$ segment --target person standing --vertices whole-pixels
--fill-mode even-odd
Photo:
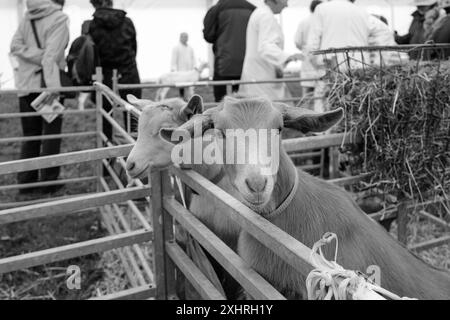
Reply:
[[[187,33],[183,31],[180,35],[179,43],[174,47],[172,52],[171,67],[171,72],[185,71],[189,71],[194,70],[196,66],[195,57],[194,51],[192,47],[188,45],[188,40],[189,38]],[[184,98],[184,88],[180,88],[179,91],[180,97]]]
[[[291,55],[283,51],[284,47],[284,36],[281,27],[276,19],[275,15],[281,13],[284,8],[288,6],[288,0],[265,0],[265,4],[254,11],[249,20],[246,39],[247,45],[241,79],[243,81],[271,80],[283,77],[283,68],[291,61],[302,59],[303,55],[299,54]],[[239,91],[242,95],[263,97],[264,96],[270,99],[282,99],[291,97],[288,89],[285,83],[281,82],[277,83],[251,84],[242,85]]]
[[[62,12],[63,1],[59,0],[59,4],[49,0],[26,0],[27,11],[12,39],[10,47],[10,54],[14,57],[18,64],[16,76],[16,87],[20,90],[34,90],[44,87],[61,87],[60,70],[64,70],[66,66],[64,53],[69,41],[69,33],[68,16]],[[40,116],[33,117],[21,117],[21,123],[24,136],[34,136],[60,134],[62,126],[62,116],[59,116],[49,124]],[[61,139],[51,139],[42,141],[38,140],[24,142],[21,147],[21,159],[50,155],[60,153]],[[17,179],[20,184],[55,180],[59,177],[60,171],[59,167],[42,169],[40,173],[36,170],[19,173]],[[18,93],[20,112],[35,112],[35,109],[31,107],[31,103],[38,97],[40,93]],[[48,187],[40,190],[49,192],[56,191],[59,187]],[[30,188],[18,190],[22,193],[28,193],[37,190]]]
[[[217,4],[211,7],[208,11],[204,19],[203,37],[209,43],[213,44],[214,62],[214,71],[213,80],[217,81],[224,80],[240,80],[246,48],[246,30],[250,15],[255,10],[255,6],[244,0],[219,0]],[[226,86],[214,86],[214,94],[216,102],[220,102],[227,93]],[[237,92],[240,86],[236,85],[232,87],[233,92]]]
[[[310,9],[311,15],[307,18],[300,22],[296,32],[294,41],[296,46],[299,50],[303,51],[305,50],[313,14],[317,6],[322,3],[322,0],[313,0],[310,5]],[[310,57],[306,56],[302,63],[301,72],[301,78],[317,78],[324,75],[324,72],[316,69],[312,64],[310,60]],[[304,97],[313,94],[316,81],[301,81],[302,91],[302,97]]]
[[[114,9],[112,0],[89,0],[95,9],[92,20],[89,24],[89,33],[95,44],[103,74],[103,83],[112,88],[112,78],[114,69],[118,69],[119,83],[136,84],[141,83],[136,61],[137,48],[136,33],[134,25],[131,19],[126,16],[126,12],[122,10]],[[132,94],[139,98],[141,97],[141,89],[129,89],[127,90],[120,90],[120,96],[125,100],[127,94]],[[103,119],[103,132],[110,141],[112,138],[112,125],[105,119]],[[131,133],[137,131],[137,118],[131,114],[130,129]],[[108,112],[113,108],[107,99],[103,97],[103,108]],[[125,129],[128,130],[127,112],[124,112]]]
[[[431,35],[431,40],[435,43],[450,43],[450,0],[440,0],[439,3],[440,8],[444,10],[446,14],[443,18],[436,21],[436,25],[433,27],[433,31]],[[443,59],[447,60],[450,56],[450,49],[447,48],[439,50],[437,49],[432,51],[431,55],[431,59]]]
[[[395,40],[397,44],[405,45],[412,44],[423,44],[425,41],[425,31],[424,26],[426,13],[437,6],[437,0],[414,0],[414,4],[417,6],[417,10],[412,13],[413,19],[410,26],[408,33],[402,36],[395,33]],[[420,52],[416,50],[409,53],[410,58],[415,60],[419,58]]]
[[[373,26],[369,15],[366,11],[354,4],[353,0],[332,0],[323,3],[317,7],[313,16],[305,50],[307,54],[317,50],[326,50],[331,48],[354,47],[368,46]],[[319,56],[310,56],[311,61],[315,67],[321,70],[326,70],[327,68],[336,69],[342,72],[349,68],[359,68],[362,64],[362,60],[369,61],[369,55],[365,52],[362,57],[360,52],[355,52],[349,51],[348,55],[342,54],[329,55],[327,59],[323,59]],[[323,112],[325,108],[324,101],[327,88],[323,80],[318,82],[314,94],[314,109],[318,112]]]

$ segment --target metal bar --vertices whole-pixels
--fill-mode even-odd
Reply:
[[[155,288],[151,285],[148,284],[146,285],[135,288],[130,289],[111,294],[93,298],[88,300],[144,300],[155,297]]]
[[[126,169],[126,163],[125,161],[122,155],[122,157],[118,157],[116,158],[118,162],[122,167],[125,171]],[[102,132],[101,134],[102,138],[108,147],[112,147],[113,145],[111,142],[107,141],[106,137]],[[130,181],[132,182],[137,186],[144,186],[144,184],[138,179],[134,179]],[[125,156],[128,156],[129,152],[131,152],[131,147],[130,150]],[[131,146],[132,148],[132,145]]]
[[[32,170],[35,170],[59,166],[99,160],[107,158],[111,158],[127,156],[134,145],[124,145],[102,148],[93,149],[73,152],[55,155],[33,158],[11,161],[0,163],[0,174],[8,174]]]
[[[58,134],[45,135],[35,136],[13,137],[9,138],[0,138],[0,144],[16,142],[34,141],[45,140],[59,139],[66,138],[76,138],[96,135],[96,131],[89,131],[87,132],[66,133]]]
[[[134,249],[143,267],[143,268],[147,275],[151,284],[154,282],[154,276],[152,271],[143,253],[141,248],[137,245],[133,245],[133,249]],[[125,231],[127,232],[131,231],[131,229],[128,223],[124,217],[123,214],[117,204],[113,204],[112,206],[116,212],[117,215]],[[101,182],[103,187],[106,191],[110,191],[110,189],[107,184],[104,178],[101,178]],[[148,223],[146,223],[143,227],[147,230],[152,230],[152,229]],[[133,203],[131,200],[126,202],[132,202]]]
[[[182,170],[172,166],[172,171],[177,175],[181,177],[182,181],[199,193],[211,200],[212,204],[218,204],[225,205],[229,210],[224,211],[247,232],[286,262],[302,274],[307,275],[313,268],[310,262],[311,250],[306,246],[244,205],[238,200],[196,172],[189,170]]]
[[[101,92],[95,86],[96,102],[96,147],[99,148],[103,147],[101,134],[103,131],[103,120],[102,116],[103,106],[103,100]],[[100,192],[101,190],[101,186],[100,179],[103,175],[103,169],[102,162],[100,159],[96,161],[95,167],[95,171],[98,178],[97,185],[97,191]],[[93,76],[93,80],[97,83],[102,83],[103,79],[102,68],[97,66],[96,70],[96,74]]]
[[[297,166],[297,168],[305,171],[320,169],[321,168],[321,164],[310,164],[312,165],[307,165]]]
[[[396,218],[397,216],[397,207],[388,209],[375,213],[371,214],[369,214],[369,218],[370,217],[376,221],[385,220],[383,219],[392,218]],[[422,203],[417,204],[417,203],[410,202],[406,202],[407,205],[406,210],[413,210],[417,208],[418,207],[422,207],[433,204],[440,203],[440,200],[429,200],[431,201],[426,201]]]
[[[429,213],[424,210],[420,210],[419,213],[419,215],[441,226],[446,228],[450,228],[450,223],[447,222],[442,219],[439,218],[430,213]]]
[[[130,232],[77,243],[49,249],[33,252],[11,257],[0,259],[0,274],[56,262],[73,258],[110,250],[131,245],[132,244],[151,241],[152,236],[152,232],[145,230],[138,230],[136,231]]]
[[[39,112],[41,113],[34,112],[12,113],[1,113],[0,115],[0,119],[8,119],[17,118],[32,117],[50,114],[74,115],[82,115],[95,113],[95,109],[88,109],[84,110],[67,110],[59,112]]]
[[[174,230],[174,226],[172,217],[162,205],[162,221],[164,248],[165,267],[167,298],[170,300],[176,298],[176,270],[174,262],[171,260],[166,251],[166,244],[175,242]],[[169,198],[173,197],[172,183],[167,170],[160,171],[161,183],[161,194],[163,198]]]
[[[200,243],[243,287],[250,295],[256,299],[278,300],[284,298],[277,290],[255,271],[248,266],[249,265],[202,223],[190,212],[173,199],[164,199],[164,208]]]
[[[155,269],[156,293],[156,300],[167,300],[166,276],[165,257],[165,243],[164,238],[163,215],[163,206],[162,201],[163,197],[163,193],[162,181],[160,172],[149,173],[149,178],[151,182],[152,194],[151,201],[152,223],[154,235],[153,248],[154,248],[153,263]]]
[[[89,182],[95,181],[98,178],[94,176],[90,177],[86,177],[67,179],[56,180],[40,182],[32,183],[20,184],[16,184],[4,186],[0,186],[0,192],[2,191],[14,189],[26,189],[38,187],[42,187],[59,185],[64,184],[71,184]]]
[[[408,250],[413,250],[417,252],[418,252],[434,248],[438,246],[450,243],[450,235],[447,235],[442,237],[435,239],[430,240],[420,243],[409,246]]]
[[[129,200],[127,203],[130,209],[133,211],[137,218],[141,223],[143,227],[150,230],[151,226],[150,225],[141,212],[134,203],[133,201]],[[112,179],[116,185],[119,189],[126,189],[118,177],[115,172],[106,160],[102,160],[104,165],[108,171]]]
[[[0,209],[2,210],[14,208],[27,206],[46,202],[59,200],[72,198],[77,197],[84,195],[89,195],[89,193],[85,193],[87,194],[79,194],[75,195],[63,196],[48,198],[44,198],[29,200],[22,201],[16,202],[12,202],[0,203]],[[89,207],[88,209],[84,209],[75,211],[72,213],[77,212],[86,211],[90,209]]]
[[[242,81],[238,80],[216,81],[202,81],[185,83],[171,84],[157,84],[154,82],[150,83],[132,84],[118,84],[117,87],[118,90],[128,89],[161,88],[167,87],[172,88],[177,88],[181,86],[186,87],[195,86],[193,87],[208,86],[231,85],[254,84],[277,83],[301,82],[310,81],[316,81],[321,79],[319,78],[284,78],[280,79],[276,79],[255,81]]]
[[[130,264],[134,272],[135,273],[131,272],[130,276],[130,280],[133,279],[135,283],[134,286],[144,285],[146,282],[143,275],[130,247],[125,247],[116,250],[123,251],[124,255],[127,257]],[[107,214],[102,214],[103,219],[105,223],[108,222],[111,228],[109,234],[114,235],[122,233],[122,231],[118,223],[115,219],[113,210],[110,205],[106,205],[102,208],[107,211]],[[131,230],[123,228],[125,232],[130,232]],[[133,277],[136,276],[136,278]]]
[[[334,53],[339,53],[353,51],[380,51],[378,50],[387,51],[403,51],[418,50],[429,49],[446,48],[450,48],[450,44],[416,44],[412,45],[406,45],[384,46],[359,46],[351,47],[333,48],[322,50],[312,51],[312,55],[316,55]]]
[[[345,133],[337,133],[335,134],[321,135],[310,137],[304,137],[292,139],[287,139],[282,141],[282,143],[286,152],[294,152],[325,148],[330,147],[335,147],[348,144],[356,143],[360,140],[357,136],[351,133],[343,134]]]
[[[121,98],[120,96],[104,84],[98,82],[94,82],[94,87],[106,97],[111,103],[113,105],[117,107],[118,106],[124,107],[127,111],[129,111],[135,115],[135,116],[139,117],[141,113],[141,111],[137,108]]]
[[[366,174],[362,174],[355,176],[345,177],[341,178],[333,179],[328,180],[328,182],[333,183],[340,186],[350,185],[361,181],[373,175],[373,173],[364,173]]]
[[[74,92],[89,91],[93,91],[95,90],[93,86],[73,86],[69,87],[57,87],[43,88],[28,90],[10,89],[6,89],[0,90],[0,95],[7,94],[24,94],[48,92]]]
[[[214,286],[210,281],[197,267],[193,262],[187,255],[176,243],[170,242],[166,242],[166,250],[168,255],[177,266],[182,272],[204,300],[224,300],[226,299]]]
[[[131,268],[129,260],[125,257],[125,253],[119,248],[111,250],[117,254],[121,262],[130,283],[132,287],[137,287],[138,285],[137,281]],[[100,208],[100,211],[103,222],[110,235],[113,235],[118,233],[119,232],[115,232],[114,228],[112,225],[111,220],[112,220],[110,216],[109,217],[107,213],[105,213],[105,209],[107,211],[106,205],[105,207]]]
[[[103,108],[101,111],[101,113],[103,116],[113,127],[115,129],[130,143],[134,143],[136,142],[135,139],[132,138],[127,131],[120,126],[115,119],[110,116]]]
[[[305,158],[309,158],[318,157],[322,155],[322,150],[315,152],[308,152],[294,153],[290,153],[288,154],[290,158],[296,158],[294,159]]]
[[[143,187],[135,187],[124,190],[119,190],[86,195],[80,196],[38,204],[31,205],[17,208],[8,209],[0,211],[0,225],[15,222],[51,216],[59,214],[68,214],[74,211],[102,206],[107,204],[123,202],[129,200],[148,196],[151,188]]]

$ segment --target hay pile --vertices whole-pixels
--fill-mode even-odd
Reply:
[[[364,172],[374,172],[371,182],[386,193],[392,194],[399,198],[423,201],[431,198],[440,197],[444,202],[448,201],[450,185],[450,62],[429,62],[422,64],[386,67],[381,69],[352,70],[350,74],[334,74],[328,79],[332,84],[328,99],[331,108],[344,107],[346,111],[346,117],[340,130],[348,132],[353,130],[362,136],[363,142],[359,145],[343,151],[348,157],[353,174]]]

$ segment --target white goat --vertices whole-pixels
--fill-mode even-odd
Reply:
[[[189,71],[177,71],[166,73],[160,76],[158,80],[158,84],[168,84],[166,85],[180,84],[183,88],[182,83],[195,82],[199,80],[202,72],[208,67],[208,63],[201,63],[199,67]],[[157,90],[155,100],[160,101],[165,99],[167,94],[170,89],[169,87],[162,87]],[[189,100],[194,94],[194,87],[190,86],[186,87],[185,86],[184,97],[185,100]]]

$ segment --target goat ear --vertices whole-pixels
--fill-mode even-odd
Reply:
[[[295,118],[290,118],[289,114],[285,114],[284,121],[284,126],[290,128],[295,129],[303,133],[314,132],[323,132],[329,129],[335,125],[340,122],[343,117],[344,111],[341,107],[337,109],[323,113],[306,113],[299,116]]]
[[[182,120],[187,121],[191,119],[195,114],[199,114],[203,113],[204,110],[203,105],[203,100],[201,96],[197,95],[193,95],[190,99],[186,106],[181,109],[180,114]]]
[[[209,114],[199,114],[195,115],[188,121],[177,128],[161,128],[159,134],[161,139],[170,143],[175,144],[181,143],[193,138],[201,136],[207,130],[213,127],[212,113]]]
[[[155,102],[151,100],[145,99],[139,99],[133,95],[132,94],[128,94],[127,97],[128,102],[134,106],[142,110],[142,108],[146,107],[146,106],[155,104]]]

